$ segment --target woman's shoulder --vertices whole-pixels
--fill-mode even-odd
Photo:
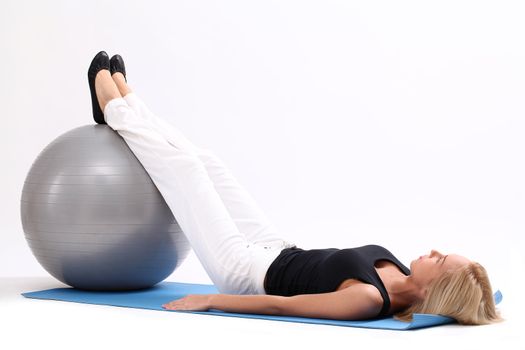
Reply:
[[[377,244],[367,244],[369,245],[364,245],[360,247],[355,248],[358,249],[362,249],[378,251],[385,252],[390,252],[388,249],[381,245]]]

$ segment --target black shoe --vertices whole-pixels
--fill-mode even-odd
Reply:
[[[108,54],[104,51],[100,51],[93,59],[88,70],[88,80],[91,93],[92,104],[93,114],[94,120],[99,124],[106,124],[104,117],[103,112],[100,107],[96,94],[95,85],[95,77],[99,71],[105,69],[109,70],[110,67]]]
[[[116,54],[117,55],[112,56],[110,60],[110,70],[112,76],[115,72],[119,72],[123,74],[126,81],[127,82],[125,66],[123,59],[120,55]]]

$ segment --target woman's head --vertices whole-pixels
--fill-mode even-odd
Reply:
[[[432,250],[429,255],[424,255],[415,260],[412,261],[410,265],[411,274],[411,278],[414,284],[419,287],[423,291],[427,290],[433,280],[437,278],[447,271],[456,269],[471,263],[471,261],[465,257],[455,254],[450,254],[444,255],[436,250]]]
[[[464,257],[454,254],[444,255],[434,250],[430,254],[423,256],[411,263],[411,276],[413,283],[422,290],[422,297],[406,310],[395,316],[402,320],[409,321],[414,313],[421,313],[438,314],[454,318],[461,324],[468,324],[475,325],[491,323],[502,320],[496,310],[491,285],[486,271],[483,266]]]

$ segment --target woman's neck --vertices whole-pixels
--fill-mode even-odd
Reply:
[[[378,272],[389,295],[391,306],[391,311],[396,312],[402,310],[423,298],[423,292],[420,287],[413,283],[411,276],[407,276],[397,271],[391,271],[386,270]]]

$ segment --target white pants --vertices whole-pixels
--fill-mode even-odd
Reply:
[[[266,271],[282,249],[296,245],[280,238],[276,230],[248,192],[240,185],[223,162],[209,150],[200,148],[191,143],[182,133],[171,124],[154,115],[138,97],[135,93],[130,93],[123,97],[111,100],[104,109],[105,122],[122,137],[144,167],[162,195],[211,280],[220,292],[226,294],[265,294],[263,283]]]

